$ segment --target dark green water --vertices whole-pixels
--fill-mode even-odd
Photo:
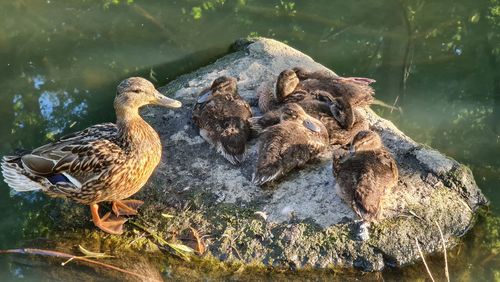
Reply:
[[[237,38],[255,35],[270,37],[286,42],[342,75],[372,77],[378,81],[375,86],[378,99],[402,108],[403,112],[392,112],[379,108],[375,109],[417,141],[427,144],[470,166],[480,187],[491,202],[490,213],[450,256],[452,278],[463,281],[500,280],[500,237],[499,233],[500,191],[500,0],[453,0],[315,1],[239,0],[175,1],[108,0],[56,1],[17,0],[0,2],[0,156],[19,147],[37,147],[57,135],[81,129],[93,124],[114,120],[112,105],[116,84],[127,76],[138,75],[150,78],[159,86],[182,74],[211,62],[228,51],[229,45]],[[7,186],[2,182],[0,188],[0,249],[22,247],[29,240],[43,235],[46,218],[40,220],[39,226],[26,225],[27,219],[40,217],[40,211],[52,201],[38,194],[11,197]],[[21,267],[5,257],[0,257],[0,280],[43,280],[35,268]],[[421,264],[401,270],[388,270],[379,277],[355,275],[350,278],[419,279],[427,277]],[[299,278],[321,279],[330,278],[342,279],[342,275],[310,273]],[[290,278],[295,274],[266,275],[261,279]],[[434,272],[442,272],[440,259],[435,259]],[[52,272],[57,272],[62,266],[52,263]]]

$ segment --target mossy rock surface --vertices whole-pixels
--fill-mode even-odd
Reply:
[[[270,39],[238,40],[232,52],[210,65],[178,78],[160,89],[165,93],[183,102],[182,109],[169,110],[151,107],[143,110],[142,115],[158,132],[163,142],[163,158],[155,173],[143,190],[134,197],[145,201],[139,216],[133,220],[149,228],[168,241],[182,242],[183,233],[191,227],[198,230],[206,247],[207,252],[187,265],[210,265],[230,271],[241,269],[264,269],[271,267],[298,269],[335,269],[356,268],[366,271],[376,271],[388,266],[400,266],[419,260],[415,238],[425,254],[441,251],[442,247],[437,225],[441,226],[448,249],[457,244],[460,238],[472,227],[477,209],[487,203],[468,168],[432,149],[415,142],[395,127],[391,122],[381,118],[370,109],[362,110],[372,129],[380,134],[385,145],[395,157],[400,170],[400,179],[393,193],[387,198],[386,219],[370,228],[371,239],[362,242],[356,239],[356,216],[334,191],[335,180],[332,174],[331,154],[327,153],[319,160],[291,173],[271,187],[263,189],[252,184],[250,180],[256,163],[256,139],[249,141],[249,155],[241,166],[233,166],[223,158],[201,138],[191,120],[191,110],[200,91],[222,74],[237,77],[240,96],[256,106],[256,88],[263,82],[272,83],[283,69],[300,66],[313,70],[326,69],[308,56],[282,43]],[[93,227],[88,218],[88,210],[71,202],[58,203],[49,213],[68,233],[54,228],[49,236],[57,250],[64,250],[65,236],[70,245],[81,244],[94,251],[118,254],[128,249],[153,258],[163,254],[142,230],[131,223],[126,224],[126,233],[121,236],[107,235]],[[81,236],[74,237],[83,226],[89,227]],[[258,214],[267,214],[267,220]],[[255,107],[254,114],[259,114]]]
[[[390,121],[380,118],[371,109],[362,110],[372,129],[380,134],[385,145],[396,158],[400,171],[400,179],[393,193],[386,199],[388,208],[383,211],[387,219],[370,228],[371,238],[367,241],[355,240],[355,214],[337,196],[333,188],[335,180],[332,175],[330,154],[326,153],[320,160],[290,174],[271,187],[265,189],[255,186],[250,182],[256,161],[256,139],[249,141],[249,155],[241,166],[233,166],[224,159],[200,137],[190,118],[191,110],[200,91],[222,74],[237,77],[240,96],[256,106],[256,88],[263,82],[272,83],[283,69],[299,66],[314,70],[326,68],[306,55],[282,43],[269,39],[260,38],[250,41],[237,41],[234,52],[190,74],[182,76],[160,89],[165,93],[182,101],[184,106],[180,110],[147,109],[142,113],[160,134],[164,147],[163,159],[152,179],[140,195],[147,203],[142,218],[161,232],[173,232],[177,228],[192,226],[207,234],[207,251],[204,257],[223,261],[265,266],[281,266],[301,269],[316,268],[354,267],[368,271],[379,270],[387,266],[398,266],[413,262],[419,258],[415,238],[426,254],[441,250],[441,243],[437,225],[441,227],[448,247],[454,246],[473,224],[475,211],[487,201],[477,186],[470,170],[463,165],[430,148],[417,143],[400,131]],[[161,211],[177,214],[182,211],[176,223],[158,219]],[[267,216],[266,220],[254,212],[264,212]],[[259,109],[253,108],[255,115]]]

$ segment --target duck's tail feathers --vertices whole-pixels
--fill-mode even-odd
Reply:
[[[2,159],[2,163],[5,162],[13,162],[17,161],[21,159],[21,157],[17,155],[13,155],[9,156],[3,156]]]
[[[259,135],[267,128],[274,125],[279,123],[280,122],[281,110],[272,110],[259,117],[252,117],[248,119],[252,133]]]
[[[374,79],[362,77],[345,77],[342,79],[344,79],[358,83],[366,85],[369,85],[376,82],[376,80]]]
[[[272,181],[279,177],[282,173],[282,168],[277,168],[269,167],[264,169],[258,170],[252,175],[252,183],[259,186]]]
[[[4,180],[14,191],[19,192],[35,191],[40,190],[44,190],[45,188],[42,184],[29,177],[27,173],[20,165],[19,161],[20,157],[16,156],[3,156],[1,164],[1,168]]]
[[[224,158],[232,164],[234,165],[238,165],[243,162],[246,156],[246,154],[231,154],[227,149],[222,146],[218,146],[217,148],[217,152],[221,154]]]
[[[245,152],[241,154],[233,154],[229,151],[223,146],[221,145],[217,147],[218,154],[219,153],[227,160],[232,164],[234,165],[238,165],[243,162],[246,157],[246,156]]]
[[[260,121],[262,117],[252,117],[248,119],[248,121],[250,125],[250,127],[253,133],[257,134],[255,135],[260,135],[264,129],[264,128],[260,122]]]
[[[245,159],[246,153],[246,143],[250,136],[251,130],[248,124],[247,120],[236,119],[231,122],[222,132],[218,141],[217,147],[217,151],[223,155],[228,161],[235,165],[240,164]]]

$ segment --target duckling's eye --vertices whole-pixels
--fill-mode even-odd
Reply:
[[[135,93],[139,93],[142,91],[138,88],[134,88],[129,91]]]

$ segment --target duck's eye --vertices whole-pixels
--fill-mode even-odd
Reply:
[[[142,92],[141,91],[140,89],[132,89],[131,92],[138,93]]]

